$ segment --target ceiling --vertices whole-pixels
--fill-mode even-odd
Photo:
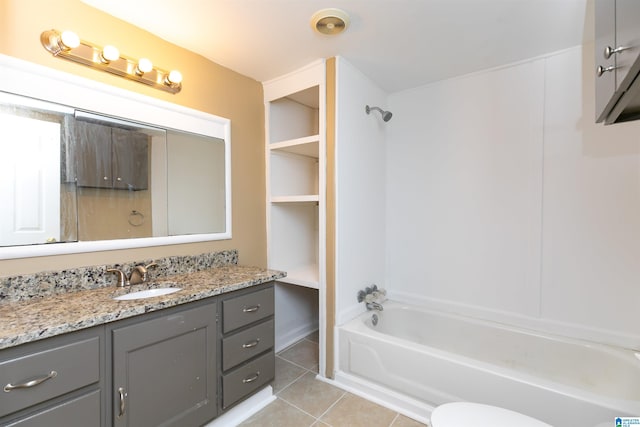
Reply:
[[[81,0],[86,3],[233,70],[262,82],[295,70],[315,60],[339,55],[344,57],[387,92],[392,93],[443,79],[522,60],[592,41],[593,0],[182,0],[178,3],[167,0]],[[317,10],[330,7],[343,9],[350,15],[351,24],[345,32],[336,36],[321,35],[311,30],[310,19]]]

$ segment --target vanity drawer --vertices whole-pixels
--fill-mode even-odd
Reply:
[[[273,286],[265,289],[224,300],[222,301],[223,321],[223,333],[229,332],[241,327],[268,317],[274,314],[274,291]]]
[[[61,395],[99,381],[100,367],[100,344],[99,337],[95,337],[14,358],[0,363],[0,387],[4,388],[0,402],[0,417],[19,410]]]
[[[100,427],[100,391],[96,390],[88,394],[45,410],[21,420],[8,424],[7,427],[39,427],[43,426],[52,427],[67,427],[71,426],[94,427]]]
[[[259,324],[241,332],[239,332],[223,339],[222,344],[222,364],[223,372],[273,347],[274,343],[274,320],[269,321]]]
[[[275,353],[269,352],[253,361],[227,374],[222,376],[223,402],[223,408],[226,408],[272,381],[274,377],[275,369]]]

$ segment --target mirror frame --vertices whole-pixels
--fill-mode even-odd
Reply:
[[[231,239],[232,235],[231,230],[231,123],[228,119],[199,111],[130,91],[0,54],[0,91],[16,94],[131,121],[223,139],[225,144],[225,232],[219,233],[93,241],[70,242],[38,245],[0,247],[0,259],[9,259],[146,247]]]

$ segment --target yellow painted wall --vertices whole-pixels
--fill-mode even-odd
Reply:
[[[262,85],[256,81],[212,62],[201,56],[167,42],[149,33],[86,5],[78,0],[0,0],[0,53],[192,108],[231,119],[232,127],[232,239],[223,241],[57,256],[0,261],[0,276],[20,274],[90,265],[97,265],[174,255],[186,255],[228,249],[239,249],[240,264],[266,266],[265,190],[264,173],[264,113]],[[73,63],[53,57],[40,44],[40,33],[45,29],[72,30],[83,39],[99,45],[113,44],[119,48],[122,54],[132,57],[148,57],[159,67],[167,69],[179,69],[184,76],[182,92],[174,95]]]

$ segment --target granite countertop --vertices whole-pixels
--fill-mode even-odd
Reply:
[[[259,268],[234,265],[227,265],[195,272],[150,279],[149,283],[121,288],[113,286],[71,292],[34,299],[0,304],[0,349],[6,348],[82,329],[107,323],[237,290],[285,277],[287,273]],[[165,287],[179,287],[183,290],[170,294],[151,298],[126,301],[113,300],[114,296],[146,289]]]

